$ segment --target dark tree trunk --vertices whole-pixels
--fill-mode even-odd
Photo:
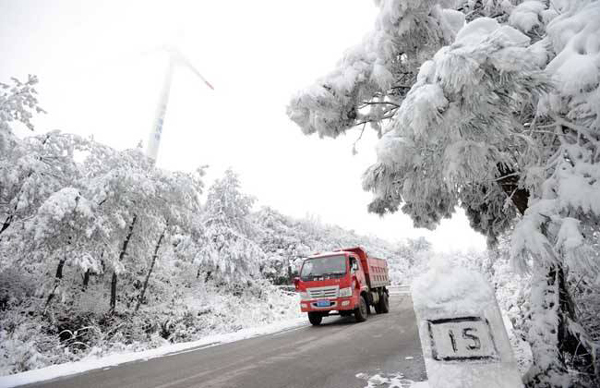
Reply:
[[[159,238],[156,244],[150,267],[146,276],[141,293],[139,297],[135,309],[136,314],[143,300],[147,289],[148,283],[157,259],[159,250],[166,232],[168,226],[166,226]]]
[[[125,238],[119,257],[119,263],[123,260],[127,253],[127,249],[133,233],[134,227],[136,223],[137,219],[137,215],[134,215],[130,224],[128,233]],[[110,311],[114,313],[116,306],[116,297],[117,293],[118,275],[114,270],[111,281],[110,306]]]
[[[67,259],[61,259],[59,261],[55,275],[54,287],[48,296],[45,304],[44,311],[45,312],[54,298],[55,297],[57,288],[59,287],[62,281],[63,275],[63,270],[66,260]]]
[[[55,278],[60,280],[61,279],[63,278],[63,270],[65,262],[65,259],[61,259],[63,260],[60,260],[55,274]]]
[[[114,312],[116,308],[116,297],[117,285],[118,281],[117,274],[116,272],[113,272],[111,282],[110,304],[110,312]]]
[[[559,308],[562,313],[559,319],[559,327],[558,336],[561,352],[566,351],[573,354],[579,342],[569,331],[566,326],[566,318],[570,319],[574,322],[576,318],[575,313],[575,305],[567,288],[566,276],[562,266],[552,267],[548,275],[548,278],[554,277],[558,280],[559,300]]]
[[[0,229],[0,235],[6,230],[7,230],[10,225],[11,225],[13,218],[13,214],[10,214],[5,220],[1,228]]]
[[[519,184],[520,176],[512,168],[502,164],[498,164],[497,167],[500,175],[498,179],[498,183],[502,189],[511,199],[513,203],[520,213],[522,216],[528,207],[529,193],[525,188],[519,188]]]
[[[0,236],[9,228],[12,223],[12,222],[17,211],[17,204],[14,205],[13,211],[5,220],[1,228],[0,229]],[[25,181],[31,177],[34,171],[30,170],[25,180],[21,185],[21,187],[18,192],[17,196],[22,192]],[[47,136],[41,144],[45,144],[49,136]]]
[[[89,270],[88,268],[84,274],[82,289],[82,291],[84,291],[85,292],[89,284],[89,283],[91,272],[90,268]]]

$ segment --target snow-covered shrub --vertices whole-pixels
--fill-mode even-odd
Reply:
[[[62,361],[61,358],[59,341],[57,336],[48,336],[44,334],[40,327],[42,322],[39,317],[35,317],[29,311],[21,309],[15,309],[2,314],[0,330],[0,374],[5,375],[38,368],[53,362]]]

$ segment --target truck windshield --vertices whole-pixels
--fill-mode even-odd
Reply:
[[[334,256],[330,256],[308,259],[304,261],[300,276],[302,280],[311,280],[318,277],[333,277],[337,278],[345,276],[346,270],[346,259],[345,255],[338,255]]]

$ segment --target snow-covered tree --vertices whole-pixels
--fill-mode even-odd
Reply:
[[[33,125],[31,121],[34,112],[39,113],[44,111],[38,106],[37,93],[34,87],[38,82],[37,76],[29,75],[27,81],[23,82],[16,78],[12,78],[12,85],[0,83],[0,160],[5,152],[10,152],[10,148],[15,145],[11,126],[13,122],[19,122],[27,127],[28,129],[33,130]]]
[[[50,196],[39,208],[35,217],[30,225],[30,233],[26,235],[28,239],[31,234],[31,253],[37,261],[57,261],[56,272],[53,283],[45,293],[47,297],[46,307],[57,294],[61,294],[61,286],[65,264],[81,269],[81,274],[89,271],[100,272],[100,263],[99,258],[101,253],[100,246],[97,242],[105,238],[96,221],[95,205],[85,198],[77,188],[68,187],[58,191]]]
[[[381,214],[401,210],[412,217],[417,226],[435,228],[442,218],[450,217],[457,205],[464,208],[473,227],[487,236],[490,243],[518,221],[513,238],[513,256],[522,269],[533,269],[535,282],[531,293],[533,310],[529,339],[534,352],[534,365],[527,377],[530,384],[542,387],[566,386],[570,382],[564,354],[577,352],[572,345],[580,342],[589,353],[597,350],[577,324],[568,296],[568,278],[573,271],[597,277],[598,253],[594,248],[600,209],[600,190],[597,164],[600,133],[600,71],[598,37],[600,33],[600,3],[596,1],[489,1],[429,2],[382,0],[374,32],[339,63],[336,71],[294,97],[287,111],[306,133],[334,137],[364,122],[387,123],[377,147],[377,162],[364,173],[363,187],[375,194],[369,210]],[[387,42],[388,52],[401,63],[409,63],[409,82],[377,47],[380,37],[401,35]],[[386,74],[389,81],[373,88],[374,74]],[[396,85],[405,83],[408,92],[394,99]],[[383,106],[384,114],[372,116],[373,106]],[[355,60],[357,51],[370,61]],[[374,73],[377,62],[386,69]],[[437,25],[423,22],[435,18]],[[431,26],[426,35],[421,33],[426,26]],[[396,23],[386,24],[392,15]]]
[[[0,194],[2,200],[0,232],[0,270],[14,266],[33,265],[37,271],[46,272],[54,276],[41,284],[51,284],[39,292],[51,300],[64,271],[70,266],[82,272],[84,289],[88,286],[91,275],[103,275],[107,269],[113,271],[111,305],[116,308],[118,273],[127,273],[129,283],[137,282],[136,278],[150,278],[160,250],[174,228],[188,230],[200,210],[199,196],[201,192],[203,170],[199,169],[192,173],[170,172],[154,168],[151,162],[138,150],[118,151],[89,139],[74,135],[51,132],[43,135],[13,140],[17,150],[0,160],[0,175],[3,179]],[[143,300],[148,281],[144,279],[142,291],[125,286],[126,294],[123,298],[130,305],[134,299]],[[135,256],[138,260],[127,260]]]
[[[277,283],[290,283],[292,274],[297,271],[295,263],[320,249],[315,244],[315,236],[318,236],[320,231],[316,231],[313,224],[309,222],[304,223],[286,216],[269,207],[263,207],[257,212],[253,214],[252,218],[256,225],[259,232],[258,239],[259,244],[266,255],[265,260],[260,263],[261,273],[266,277]],[[311,224],[309,228],[302,227]]]
[[[0,239],[6,240],[6,233],[10,232],[9,228],[17,226],[18,222],[32,215],[48,196],[60,189],[68,185],[80,176],[80,171],[74,159],[74,153],[79,149],[85,141],[78,136],[62,134],[56,131],[20,140],[14,139],[14,148],[6,156],[0,159],[0,178],[2,182],[0,186]]]
[[[207,279],[213,278],[220,282],[229,282],[234,283],[243,280],[251,280],[258,274],[259,263],[264,257],[264,252],[251,238],[256,232],[249,218],[250,211],[255,199],[241,192],[238,177],[232,170],[227,169],[223,178],[216,180],[209,189],[203,216],[204,234],[202,245],[196,256],[198,265],[205,271]]]
[[[146,274],[152,273],[161,245],[166,241],[165,236],[168,228],[179,227],[188,228],[200,208],[199,199],[201,193],[203,169],[198,169],[193,174],[163,171],[154,167],[152,161],[145,157],[139,149],[118,152],[91,154],[86,163],[92,174],[86,178],[86,186],[92,200],[98,207],[103,230],[109,241],[104,259],[113,271],[111,283],[111,308],[116,309],[118,275],[124,270],[131,275],[135,275],[142,268],[147,267],[138,262],[127,260],[127,257],[151,257]],[[136,297],[129,295],[122,299],[129,300]],[[141,299],[145,291],[145,285],[141,292]],[[101,163],[96,159],[101,157]]]
[[[53,274],[54,278],[60,277],[65,263],[75,263],[74,258],[51,254],[52,249],[57,248],[57,244],[66,244],[68,235],[56,240],[52,238],[39,239],[34,243],[35,234],[41,225],[50,228],[48,235],[52,234],[53,223],[36,224],[40,219],[37,215],[43,204],[62,189],[75,187],[75,182],[82,177],[81,166],[75,161],[75,155],[87,147],[87,141],[75,135],[62,134],[56,131],[23,139],[14,138],[14,147],[10,153],[0,160],[0,175],[2,182],[0,189],[0,271],[9,268],[21,267],[33,272]],[[43,286],[57,282],[53,279],[39,282],[39,293],[54,289],[55,285]],[[63,219],[64,214],[56,214],[57,224],[70,218]],[[45,247],[46,242],[55,248]],[[80,236],[72,235],[68,238],[76,238]],[[48,220],[51,214],[46,214]],[[82,251],[81,259],[85,256]]]

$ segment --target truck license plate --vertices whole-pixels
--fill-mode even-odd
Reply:
[[[330,302],[328,301],[317,301],[316,303],[317,307],[328,307],[330,306]]]

